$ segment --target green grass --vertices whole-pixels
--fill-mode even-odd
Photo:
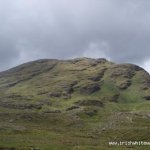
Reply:
[[[0,149],[9,148],[29,150],[33,147],[42,150],[108,150],[123,150],[136,149],[146,150],[149,146],[134,146],[130,147],[126,146],[110,146],[107,142],[114,141],[148,141],[150,133],[150,120],[149,116],[150,112],[150,102],[142,97],[149,95],[150,89],[143,90],[142,88],[147,81],[146,72],[142,70],[138,71],[130,68],[134,65],[125,64],[117,65],[108,61],[96,64],[96,60],[82,58],[76,62],[66,61],[46,60],[42,62],[33,62],[22,65],[0,75]],[[101,90],[91,93],[82,93],[81,89],[90,84],[99,84]],[[104,106],[82,106],[75,102],[93,100],[102,102]],[[17,108],[20,104],[24,105],[29,104],[33,105],[42,103],[40,110],[36,108]],[[127,80],[131,80],[131,85],[125,89],[120,89],[119,85],[127,81]],[[95,81],[91,79],[102,72],[104,73],[98,81]],[[133,71],[135,76],[131,77],[124,77],[125,74],[128,74]],[[62,93],[57,97],[51,97],[49,93]],[[62,96],[63,92],[71,96],[67,99]],[[71,106],[78,106],[78,108],[67,111]],[[73,91],[69,93],[67,90],[72,85]],[[111,100],[117,95],[116,101]],[[73,86],[72,83],[76,83]]]
[[[106,149],[110,147],[111,149],[128,149],[124,146],[111,146],[111,148],[108,144],[109,141],[124,141],[124,140],[128,141],[132,140],[133,141],[148,141],[149,139],[150,129],[149,125],[150,121],[147,117],[147,113],[133,112],[121,112],[117,111],[113,113],[109,112],[106,112],[106,110],[100,110],[96,116],[90,117],[83,114],[78,114],[82,119],[78,120],[73,119],[71,115],[63,114],[47,114],[45,117],[45,114],[40,114],[36,115],[35,113],[29,113],[32,117],[32,119],[25,118],[21,117],[25,113],[20,114],[16,113],[8,115],[6,120],[0,123],[1,125],[0,130],[1,128],[0,141],[0,147],[6,147],[25,148],[27,149],[31,147],[39,148],[43,150],[54,149],[58,150],[61,149],[86,149],[86,148],[90,150],[94,149],[98,150],[99,149]],[[10,118],[16,118],[19,114],[21,118],[11,123],[9,122]],[[145,147],[140,146],[142,150]]]

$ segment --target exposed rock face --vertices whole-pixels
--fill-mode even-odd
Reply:
[[[144,72],[142,80],[142,88],[143,90],[147,90],[150,89],[150,75],[148,73]]]
[[[18,150],[29,149],[36,149],[34,146],[44,149],[50,149],[53,147],[56,149],[104,149],[109,149],[109,145],[102,143],[111,138],[113,142],[117,139],[121,140],[125,139],[129,141],[132,139],[149,140],[150,122],[150,75],[144,70],[136,65],[128,64],[117,64],[110,62],[105,59],[101,59],[79,58],[81,59],[65,60],[41,60],[30,62],[0,73],[0,145],[5,147],[0,147],[0,149],[5,150],[14,149]],[[136,132],[139,128],[143,132]]]
[[[123,90],[128,88],[131,84],[131,80],[127,80],[123,82],[118,85],[119,89],[122,89]]]
[[[126,91],[131,93],[133,89],[134,93],[137,98],[145,100],[149,100],[148,94],[150,91],[150,77],[148,73],[141,68],[135,65],[129,64],[117,64],[110,62],[105,59],[77,58],[79,59],[67,60],[47,60],[49,59],[35,61],[24,64],[4,72],[0,72],[0,107],[10,108],[15,109],[43,109],[46,107],[63,107],[64,102],[66,107],[64,110],[70,110],[77,109],[76,105],[74,106],[73,100],[75,100],[79,97],[84,97],[88,96],[90,100],[91,99],[98,99],[92,96],[101,97],[105,101],[119,103],[119,98],[126,99],[126,96],[122,96],[122,92]],[[78,104],[81,105],[87,105],[100,106],[104,105],[99,101],[95,100],[79,101]],[[41,99],[50,101],[50,103],[41,102]],[[139,87],[134,91],[134,86]],[[130,88],[131,91],[127,91]]]
[[[96,83],[90,83],[92,84],[88,84],[82,87],[80,91],[81,93],[86,94],[91,94],[100,90],[100,85]]]
[[[96,82],[96,81],[100,81],[103,77],[105,73],[105,71],[108,69],[106,68],[102,69],[98,72],[98,73],[93,75],[88,78],[88,79]]]
[[[111,76],[112,78],[121,77],[131,79],[135,74],[134,70],[129,66],[128,68],[126,65],[116,65],[116,66],[112,68],[112,72]]]

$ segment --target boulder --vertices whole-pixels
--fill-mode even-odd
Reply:
[[[146,100],[150,100],[150,96],[148,95],[149,96],[144,96],[145,101]]]

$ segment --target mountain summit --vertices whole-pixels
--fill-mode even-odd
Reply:
[[[150,106],[150,75],[143,69],[137,65],[129,64],[117,64],[110,62],[103,58],[98,59],[82,58],[76,58],[78,59],[66,60],[44,59],[26,63],[16,67],[0,73],[0,128],[1,132],[0,139],[0,149],[10,148],[19,149],[31,149],[32,146],[35,149],[49,149],[53,147],[52,149],[71,150],[69,149],[80,150],[91,150],[108,149],[109,145],[108,144],[109,141],[134,140],[149,140]],[[123,146],[122,149],[128,149],[127,146]]]

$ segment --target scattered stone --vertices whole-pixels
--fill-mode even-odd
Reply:
[[[102,128],[102,131],[106,131],[106,128]]]
[[[34,148],[32,146],[30,150],[41,150],[38,148]]]
[[[14,119],[10,119],[9,122],[9,123],[13,123],[15,120]]]
[[[147,113],[148,118],[150,118],[150,112],[148,115]]]

